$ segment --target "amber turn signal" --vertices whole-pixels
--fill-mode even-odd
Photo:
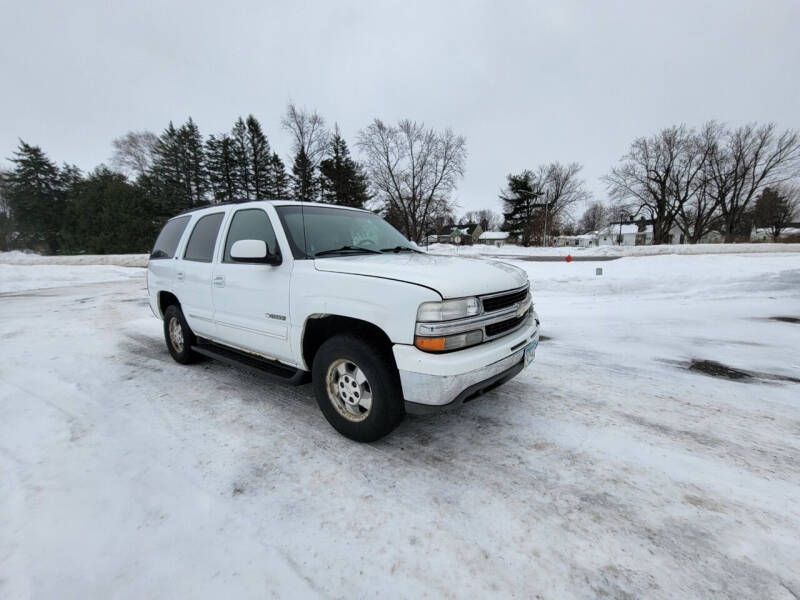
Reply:
[[[446,341],[445,337],[427,337],[415,336],[415,346],[424,351],[435,352],[444,350]]]

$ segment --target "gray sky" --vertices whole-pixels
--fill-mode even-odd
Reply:
[[[681,2],[676,1],[424,2],[288,2],[278,6],[267,2],[47,2],[0,0],[0,63],[3,69],[0,96],[0,164],[13,152],[18,138],[43,147],[56,162],[73,162],[85,170],[109,159],[111,139],[133,128],[160,132],[170,120],[181,123],[191,114],[205,135],[228,130],[237,116],[252,112],[260,119],[274,148],[287,160],[291,143],[279,126],[288,99],[320,111],[330,123],[337,121],[352,148],[357,132],[376,116],[393,123],[405,116],[438,128],[449,126],[468,138],[467,173],[456,195],[461,210],[501,207],[497,197],[506,174],[553,160],[582,162],[589,187],[598,198],[605,198],[601,177],[635,138],[676,122],[697,125],[711,118],[730,122],[775,121],[782,127],[800,128],[800,2],[793,0]]]

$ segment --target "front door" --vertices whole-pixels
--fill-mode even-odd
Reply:
[[[220,261],[215,264],[213,279],[213,293],[214,315],[218,340],[231,346],[251,351],[272,358],[294,363],[289,342],[289,295],[291,262],[283,262],[276,266],[255,262],[250,263],[234,261],[230,255],[231,246],[237,241],[249,239],[264,240],[271,254],[280,254],[274,230],[267,213],[262,208],[246,208],[235,211],[231,216]]]

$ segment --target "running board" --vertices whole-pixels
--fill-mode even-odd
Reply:
[[[198,338],[197,343],[191,347],[193,351],[204,356],[253,371],[289,385],[300,385],[307,382],[309,374],[305,371],[288,366],[276,361],[268,359],[220,345],[203,338]]]

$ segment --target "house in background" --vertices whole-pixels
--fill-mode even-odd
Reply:
[[[639,232],[639,228],[637,224],[627,223],[612,223],[597,232],[597,245],[601,246],[616,245],[633,246],[637,244],[637,236]]]
[[[480,234],[477,241],[482,244],[496,246],[503,246],[511,235],[507,232],[487,231]]]
[[[800,222],[791,222],[793,223],[788,223],[786,227],[782,228],[778,239],[791,238],[793,239],[800,236]],[[769,228],[754,228],[751,230],[750,241],[772,241],[772,230]]]

